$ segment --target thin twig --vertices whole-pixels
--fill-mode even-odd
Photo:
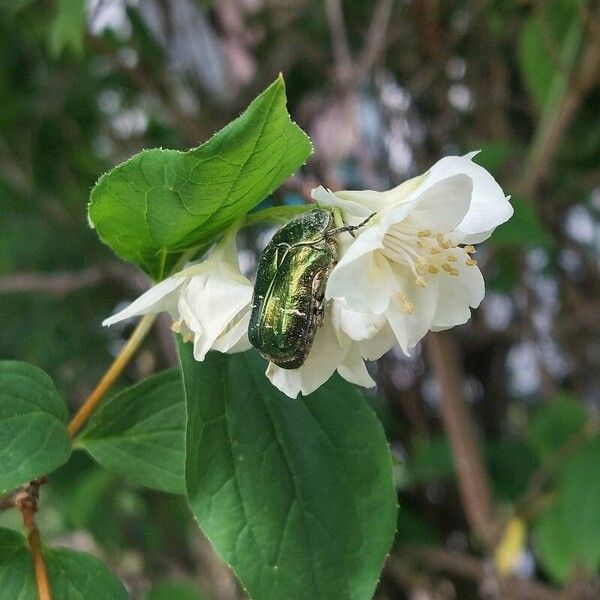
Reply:
[[[39,600],[52,600],[52,596],[43,554],[43,549],[39,532],[35,522],[35,514],[37,510],[40,486],[46,482],[46,478],[40,478],[32,482],[16,493],[14,503],[18,507],[21,512],[24,526],[27,532],[29,545],[34,567]]]
[[[72,419],[68,426],[69,435],[73,437],[79,432],[106,393],[113,385],[128,364],[149,331],[156,318],[157,314],[146,314],[139,322],[131,336],[118,355],[106,372],[96,387],[86,399],[78,411]]]
[[[467,408],[463,391],[463,379],[454,342],[450,332],[430,333],[426,336],[426,347],[432,367],[442,391],[441,413],[445,429],[452,449],[457,471],[459,491],[467,519],[472,530],[489,548],[493,543],[496,533],[490,481],[476,439],[471,417]]]

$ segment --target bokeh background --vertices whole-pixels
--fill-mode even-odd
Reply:
[[[487,297],[468,324],[443,335],[429,335],[409,358],[393,350],[372,367],[379,386],[369,397],[385,426],[395,462],[400,507],[397,538],[376,593],[377,600],[501,598],[562,599],[600,598],[600,428],[600,9],[596,1],[556,0],[13,0],[0,3],[0,358],[29,361],[49,371],[74,408],[82,402],[131,331],[131,323],[103,330],[100,321],[150,285],[134,267],[119,262],[87,226],[86,202],[98,175],[145,147],[194,147],[233,118],[282,71],[286,79],[290,113],[315,142],[315,157],[266,203],[304,203],[312,186],[385,190],[425,170],[442,156],[482,149],[477,161],[492,172],[512,199],[516,215],[477,251],[487,284]],[[137,488],[77,453],[44,490],[38,522],[46,540],[94,552],[108,562],[129,585],[134,598],[234,600],[244,597],[233,575],[208,548],[181,498]],[[128,370],[122,386],[175,363],[168,320],[161,320]],[[242,244],[243,267],[250,271],[271,232],[255,231]],[[1,524],[18,523],[9,512],[0,515]]]

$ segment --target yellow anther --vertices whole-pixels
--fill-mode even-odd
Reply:
[[[418,276],[415,281],[416,284],[420,287],[426,287],[426,283],[422,276]]]
[[[439,245],[441,246],[444,242],[444,238],[442,234],[441,233],[437,233],[436,235],[436,239]]]
[[[182,321],[180,320],[173,322],[171,326],[171,330],[176,333],[180,333],[181,331]]]
[[[417,232],[417,236],[421,238],[424,237],[428,237],[432,235],[431,231],[426,229],[427,230],[422,230]]]
[[[423,249],[425,246],[423,242],[419,240],[417,240],[416,244],[417,248]]]
[[[473,254],[477,252],[476,251],[475,247],[471,245],[464,246],[463,250],[469,254]]]
[[[433,255],[442,253],[441,252],[440,250],[436,248],[432,248],[430,251],[430,253]]]
[[[439,245],[444,249],[449,249],[453,246],[451,242],[447,240],[444,241],[444,242]]]
[[[469,258],[468,257],[465,261],[465,264],[468,266],[477,266],[477,260]]]
[[[442,263],[441,268],[446,272],[450,273],[453,269],[453,268],[450,264],[445,262],[446,263]]]
[[[409,302],[408,301],[404,301],[401,308],[402,312],[409,314],[412,314],[414,309],[413,305]]]
[[[436,274],[439,272],[439,268],[435,266],[431,265],[428,268],[428,272],[432,274]]]
[[[449,254],[447,257],[447,260],[450,262],[455,262],[457,261],[457,257],[454,255]]]
[[[450,275],[454,276],[458,276],[459,274],[459,270],[455,268],[452,268],[450,272]]]

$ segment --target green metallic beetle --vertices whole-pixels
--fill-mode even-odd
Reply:
[[[352,231],[364,225],[373,215],[359,225],[334,229],[333,213],[319,208],[303,213],[292,219],[276,233],[261,255],[258,266],[249,329],[249,340],[265,358],[285,369],[296,369],[303,364],[311,348],[317,329],[322,322],[324,310],[324,297],[327,280],[338,260],[339,254],[336,235],[344,231]]]

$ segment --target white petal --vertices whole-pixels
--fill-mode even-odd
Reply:
[[[266,372],[267,376],[278,389],[290,397],[294,398],[300,393],[307,395],[313,392],[329,379],[343,360],[347,350],[341,346],[334,331],[330,316],[326,316],[323,324],[318,330],[311,350],[304,364],[299,369],[287,370],[270,363]]]
[[[454,264],[459,271],[459,275],[455,277],[442,273],[438,274],[435,278],[438,286],[439,296],[435,314],[431,328],[436,331],[450,328],[468,321],[471,315],[470,307],[477,308],[485,295],[485,287],[483,277],[477,266],[465,266],[461,256],[459,261]]]
[[[251,313],[251,308],[249,307],[239,313],[231,324],[215,341],[212,348],[221,352],[235,353],[245,351],[252,348],[248,338],[248,329]]]
[[[429,187],[415,198],[408,218],[415,223],[417,229],[429,229],[436,232],[447,233],[455,229],[463,220],[469,210],[473,185],[471,178],[464,174],[456,174],[440,181]]]
[[[361,354],[366,360],[377,360],[397,344],[397,340],[395,335],[388,322],[371,338],[358,341]]]
[[[389,323],[403,352],[408,355],[410,350],[422,339],[431,326],[435,314],[438,295],[438,290],[436,286],[428,285],[422,288],[414,284],[412,280],[407,278],[402,285],[401,292],[404,297],[412,306],[412,312],[406,312],[401,301],[396,297],[391,301],[386,314]]]
[[[176,310],[177,304],[177,295],[175,292],[187,279],[178,274],[170,277],[155,285],[139,297],[123,310],[116,314],[104,320],[103,325],[108,326],[131,317],[151,313],[158,313],[164,311],[172,312]]]
[[[429,171],[429,175],[424,185],[429,186],[438,181],[459,173],[467,174],[472,180],[473,186],[470,208],[464,219],[456,229],[462,243],[478,243],[489,237],[494,228],[508,220],[513,215],[513,209],[501,188],[488,171],[475,163],[471,159],[475,154],[471,153],[464,156],[452,156],[446,157],[437,162]]]
[[[360,386],[369,388],[376,386],[375,382],[371,377],[361,356],[360,351],[357,345],[353,344],[349,349],[343,362],[337,369],[338,373],[345,379],[350,382]]]
[[[204,275],[191,278],[184,292],[188,305],[192,307],[195,316],[202,326],[202,334],[195,339],[195,358],[202,361],[206,354],[210,350],[217,339],[230,325],[239,313],[250,304],[252,296],[252,284],[247,280],[241,282],[237,277],[233,277],[229,269],[222,265],[220,272],[212,271]]]
[[[346,198],[340,197],[341,192],[334,193],[320,186],[311,190],[311,196],[319,205],[339,208],[345,216],[350,215],[363,219],[369,216],[374,210],[361,202],[361,197],[357,198]],[[378,192],[358,192],[358,194],[378,194]]]
[[[344,299],[348,307],[353,310],[380,314],[384,312],[389,301],[389,297],[393,291],[391,283],[390,267],[386,258],[375,250],[382,248],[383,231],[378,227],[370,227],[358,236],[332,272],[329,278],[326,289],[326,298]]]
[[[340,340],[343,334],[354,340],[361,340],[371,338],[376,335],[381,328],[387,323],[385,315],[354,311],[347,308],[342,301],[333,301],[331,310],[333,326]]]

